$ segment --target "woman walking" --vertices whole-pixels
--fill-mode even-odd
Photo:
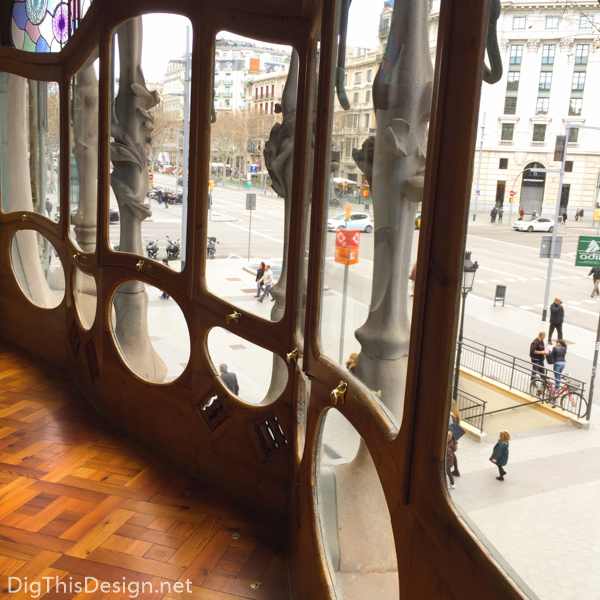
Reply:
[[[504,476],[506,472],[503,467],[507,464],[509,455],[509,447],[510,435],[508,431],[500,431],[498,441],[494,447],[490,460],[492,462],[498,467],[499,475],[496,479],[500,481],[504,481]]]
[[[566,366],[566,361],[567,343],[562,339],[558,339],[555,346],[554,346],[551,354],[555,378],[555,392],[558,391],[562,372],[563,372]]]
[[[265,263],[261,262],[256,276],[257,288],[257,293],[254,297],[259,298],[263,290],[263,285],[261,281],[265,271]]]
[[[451,470],[455,463],[455,454],[457,447],[457,442],[453,439],[453,435],[451,431],[448,431],[447,443],[446,462],[446,473],[448,477],[449,481],[449,488],[455,489],[454,478]]]

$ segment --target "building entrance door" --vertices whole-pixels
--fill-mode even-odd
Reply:
[[[520,204],[523,207],[525,214],[529,215],[536,211],[540,214],[542,209],[545,183],[546,173],[534,173],[530,171],[524,171],[522,178],[522,184]],[[535,162],[527,165],[526,168],[544,168],[543,164]]]

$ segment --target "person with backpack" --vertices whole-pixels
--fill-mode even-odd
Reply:
[[[555,330],[557,331],[559,339],[563,337],[562,326],[564,319],[564,308],[561,299],[557,297],[553,303],[550,307],[550,324],[548,338],[548,343],[552,345],[552,336]]]
[[[566,366],[566,361],[567,343],[562,339],[558,339],[556,344],[553,348],[551,354],[551,359],[553,366],[555,377],[555,392],[558,392],[562,372],[563,372]]]
[[[543,341],[546,335],[542,330],[538,335],[538,337],[534,339],[530,346],[530,357],[532,364],[532,381],[536,378],[538,374],[543,377],[546,371],[544,367],[544,358],[547,352]]]

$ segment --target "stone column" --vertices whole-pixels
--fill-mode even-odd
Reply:
[[[149,205],[145,203],[146,193],[149,188],[149,173],[147,167],[148,146],[154,126],[149,110],[159,102],[158,92],[151,92],[146,88],[141,66],[142,34],[142,17],[136,17],[118,26],[116,30],[119,43],[120,70],[119,89],[115,102],[115,119],[111,131],[114,140],[111,144],[111,157],[114,167],[111,176],[111,184],[119,205],[120,213],[120,251],[143,255],[141,231],[141,222],[152,214]],[[114,302],[116,322],[115,334],[122,352],[131,368],[140,376],[150,381],[161,382],[166,377],[167,367],[154,349],[149,337],[147,320],[148,296],[145,290],[145,284],[139,281],[130,281],[121,286],[115,296]]]

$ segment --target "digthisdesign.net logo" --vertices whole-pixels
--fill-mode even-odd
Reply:
[[[83,581],[78,579],[74,581],[72,577],[61,580],[57,577],[43,577],[38,580],[29,582],[27,577],[22,578],[10,576],[8,580],[8,589],[2,591],[10,593],[25,592],[34,600],[52,592],[75,594],[83,592],[88,594],[98,591],[105,593],[113,592],[120,593],[134,599],[138,597],[140,593],[155,593],[168,594],[172,591],[179,593],[192,593],[190,587],[192,582],[188,579],[184,582],[176,582],[162,581],[159,587],[154,588],[151,582],[127,582],[124,577],[122,581],[101,581],[93,577],[85,577]]]

